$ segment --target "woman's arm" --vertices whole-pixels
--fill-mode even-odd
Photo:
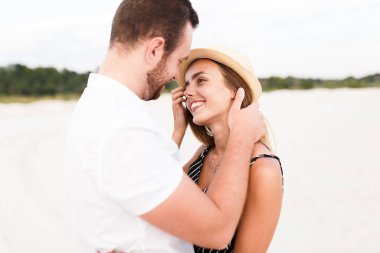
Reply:
[[[260,158],[251,167],[248,192],[243,212],[237,231],[234,252],[237,253],[262,253],[266,252],[271,241],[277,225],[280,213],[282,202],[282,176],[279,162],[273,158]]]
[[[172,106],[174,122],[174,127],[173,131],[172,138],[179,148],[180,148],[183,138],[185,134],[188,123],[185,116],[185,109],[182,103],[186,101],[184,98],[184,94],[185,88],[180,86],[172,90],[171,94],[172,102]]]

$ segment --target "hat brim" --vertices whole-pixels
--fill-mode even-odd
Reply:
[[[260,97],[262,92],[262,88],[260,83],[258,79],[252,70],[247,70],[244,66],[234,59],[226,54],[217,50],[209,48],[199,48],[191,50],[191,51],[187,59],[180,64],[179,77],[179,85],[184,87],[185,83],[185,78],[186,72],[192,63],[200,59],[209,59],[224,65],[230,68],[236,72],[250,87],[253,93],[254,97],[254,103]]]

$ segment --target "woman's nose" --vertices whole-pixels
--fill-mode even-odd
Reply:
[[[194,91],[190,86],[189,84],[185,89],[184,94],[186,97],[190,97],[193,96],[194,92]]]

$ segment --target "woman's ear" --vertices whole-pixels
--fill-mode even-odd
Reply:
[[[232,92],[230,92],[231,94],[231,100],[234,100],[237,92],[237,89],[233,89],[235,88],[229,90]]]
[[[165,51],[165,42],[164,38],[160,37],[155,37],[148,40],[145,53],[145,59],[148,64],[153,66],[153,68],[158,64],[164,55]]]

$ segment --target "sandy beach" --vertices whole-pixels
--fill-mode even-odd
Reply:
[[[380,253],[380,243],[377,232],[380,227],[380,154],[380,89],[365,88],[367,89],[342,89],[330,90],[320,89],[305,91],[277,91],[263,94],[260,107],[270,123],[276,142],[276,150],[283,163],[285,186],[283,208],[277,231],[268,252],[273,253],[319,253],[323,252],[346,253]],[[65,196],[64,187],[63,155],[65,135],[68,124],[75,102],[59,101],[40,101],[29,104],[0,104],[0,252],[15,253],[67,253],[79,253],[69,215],[70,206]],[[163,95],[159,100],[148,103],[155,118],[167,128],[169,137],[172,130],[171,102],[169,95]],[[188,130],[180,153],[183,164],[187,161],[199,145]]]

